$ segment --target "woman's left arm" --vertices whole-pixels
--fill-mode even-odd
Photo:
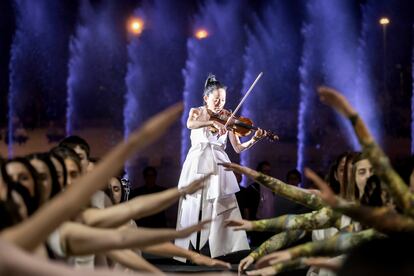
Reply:
[[[266,134],[264,130],[260,129],[258,129],[252,137],[252,138],[247,141],[243,143],[240,140],[239,136],[234,133],[235,132],[230,131],[229,134],[229,139],[232,145],[232,146],[236,153],[240,153],[245,150],[250,148],[258,141],[263,138],[265,134]]]

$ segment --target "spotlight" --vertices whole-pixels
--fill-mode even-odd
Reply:
[[[141,34],[144,28],[144,21],[140,18],[134,18],[130,19],[128,24],[129,32],[133,34],[133,35],[137,35],[137,36]]]
[[[200,29],[195,32],[195,37],[200,40],[208,37],[209,35],[208,31],[204,29]]]
[[[389,18],[385,17],[382,17],[379,21],[380,24],[383,25],[388,25],[390,22]]]

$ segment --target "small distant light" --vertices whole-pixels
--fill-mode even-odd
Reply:
[[[385,17],[382,17],[379,21],[380,24],[383,25],[388,25],[390,22],[389,18]]]
[[[129,24],[129,30],[132,34],[136,35],[140,35],[142,32],[144,28],[144,21],[142,19],[138,18],[134,18],[130,20],[128,26]]]
[[[200,40],[208,37],[209,33],[208,34],[207,30],[203,29],[200,29],[196,31],[195,36],[196,38]]]

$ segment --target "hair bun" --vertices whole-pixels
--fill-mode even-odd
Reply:
[[[205,84],[204,89],[206,89],[210,86],[219,84],[219,81],[217,81],[216,76],[211,73],[210,72],[206,80]]]

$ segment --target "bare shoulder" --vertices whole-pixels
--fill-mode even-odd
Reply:
[[[196,118],[200,117],[203,112],[203,107],[194,107],[196,108],[191,108],[189,112],[189,118],[194,119],[198,119]]]

